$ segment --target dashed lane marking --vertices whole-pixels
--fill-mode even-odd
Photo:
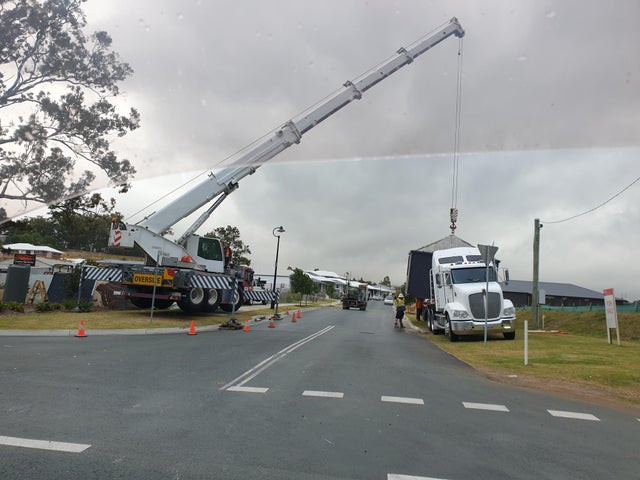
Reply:
[[[388,475],[387,473],[387,480],[446,480],[444,479],[440,479],[432,477],[418,476],[409,475],[397,474],[393,474],[389,473]]]
[[[227,391],[243,392],[254,393],[266,393],[269,389],[270,388],[258,387],[253,387],[237,386],[233,386],[228,388],[227,387]]]
[[[81,444],[41,440],[4,436],[0,436],[0,445],[46,450],[57,451],[71,453],[80,453],[92,446],[88,444]]]
[[[382,402],[404,403],[409,404],[424,405],[423,399],[419,398],[400,397],[390,396],[382,396],[381,399]]]
[[[575,412],[563,411],[551,410],[547,410],[552,416],[557,417],[569,418],[576,419],[596,421],[600,421],[601,420],[592,414]]]
[[[339,398],[343,398],[345,393],[341,392],[321,391],[306,390],[302,393],[303,396],[316,397]]]
[[[496,411],[509,412],[509,409],[505,405],[491,404],[478,403],[466,402],[462,402],[464,407],[468,409],[474,409],[483,410]]]

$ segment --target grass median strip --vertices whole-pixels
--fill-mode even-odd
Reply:
[[[190,315],[176,309],[154,311],[152,325],[149,324],[150,310],[131,310],[101,310],[77,313],[68,311],[38,312],[25,313],[5,312],[0,315],[0,330],[72,330],[77,329],[81,320],[85,321],[85,329],[138,329],[180,327],[188,328],[192,319],[197,327],[221,324],[229,320],[232,314],[219,311],[213,314],[200,314]],[[241,310],[234,315],[239,322],[243,322],[245,318],[249,318],[253,316],[264,316],[268,318],[274,311],[266,307],[259,310]]]

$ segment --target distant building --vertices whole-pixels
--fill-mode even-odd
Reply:
[[[545,300],[544,304],[551,306],[559,306],[572,307],[577,306],[604,305],[604,300],[603,293],[568,283],[544,282],[539,282],[539,289],[541,293],[544,292]],[[511,280],[507,283],[500,283],[505,297],[513,302],[514,306],[521,307],[531,306],[532,298],[532,281]],[[621,298],[615,301],[619,304],[625,303]]]
[[[29,254],[52,259],[60,259],[63,253],[62,251],[46,246],[39,246],[28,243],[16,243],[12,244],[6,244],[1,247],[2,251],[7,251],[14,254]]]

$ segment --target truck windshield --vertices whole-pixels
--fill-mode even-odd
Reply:
[[[453,283],[457,284],[486,282],[486,267],[475,267],[473,268],[466,268],[454,269],[451,271],[453,278]],[[493,268],[489,268],[489,281],[496,281],[495,276],[495,272]]]

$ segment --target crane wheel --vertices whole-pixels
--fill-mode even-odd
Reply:
[[[207,313],[211,313],[215,312],[220,304],[221,295],[219,291],[215,289],[206,289],[205,292],[205,300],[202,305],[203,305],[203,311]]]
[[[182,299],[177,302],[180,309],[187,313],[193,313],[201,311],[206,297],[204,289],[197,287],[189,289],[186,294]]]

